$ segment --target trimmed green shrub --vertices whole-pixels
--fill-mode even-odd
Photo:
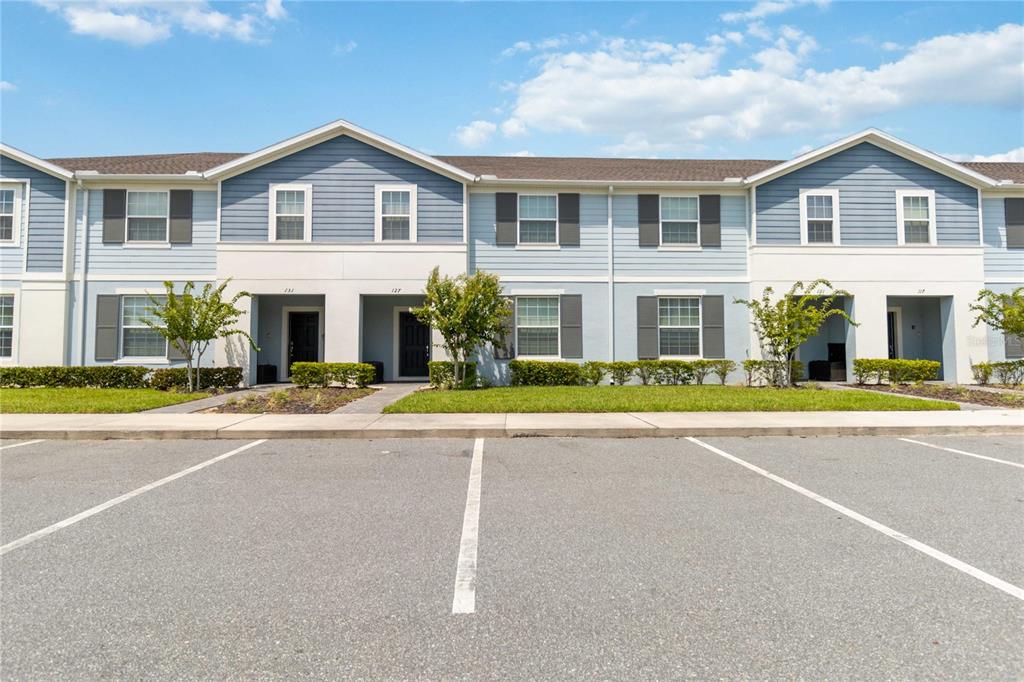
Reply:
[[[747,359],[743,361],[742,365],[745,375],[747,386],[760,385],[778,385],[778,376],[784,372],[784,364],[776,361]],[[804,363],[798,360],[793,360],[790,364],[790,375],[794,377],[804,376]]]
[[[580,385],[583,381],[582,366],[573,362],[558,361],[511,360],[509,366],[512,386],[565,386]]]
[[[85,387],[108,388],[143,388],[147,386],[147,376],[151,371],[148,367],[136,366],[102,365],[104,366],[70,366],[8,367],[0,368],[0,387]]]
[[[625,385],[630,381],[636,369],[636,362],[620,361],[608,363],[609,372],[615,385]]]
[[[712,369],[712,361],[708,360],[693,360],[691,363],[695,383],[699,385],[703,384],[706,378]]]
[[[199,368],[196,390],[207,388],[237,388],[243,379],[242,368],[229,366],[222,367]],[[163,368],[153,371],[149,381],[150,387],[160,390],[187,390],[188,385],[187,368],[181,367]]]
[[[681,385],[690,383],[693,378],[693,366],[691,362],[680,360],[661,360],[657,362],[656,383],[664,385]]]
[[[432,387],[440,389],[449,389],[454,388],[454,370],[452,361],[428,361],[429,382]],[[464,364],[464,379],[461,388],[474,388],[477,383],[477,367],[476,363],[468,362]]]
[[[898,384],[915,383],[937,379],[941,368],[941,363],[933,360],[859,358],[854,360],[854,373],[857,383],[863,384],[870,382],[877,384],[885,382],[892,384]]]
[[[609,363],[598,361],[588,361],[583,364],[581,368],[581,375],[584,383],[593,386],[599,385],[610,372]]]
[[[635,362],[634,369],[635,376],[639,379],[642,385],[648,385],[654,383],[659,383],[658,380],[662,372],[661,361],[655,360],[640,360]]]
[[[987,385],[990,381],[995,369],[993,363],[984,362],[972,365],[972,374],[976,383],[980,385]]]
[[[1016,360],[993,363],[993,370],[999,384],[1018,386],[1024,382],[1024,359]]]
[[[728,374],[736,369],[737,365],[734,361],[726,359],[719,360],[711,360],[711,374],[715,375],[719,380],[721,385],[726,385]]]
[[[297,362],[291,365],[290,371],[292,380],[296,385],[304,388],[310,386],[325,387],[335,382],[344,386],[354,385],[358,387],[364,387],[373,382],[375,375],[375,370],[373,365],[366,363],[341,363]]]

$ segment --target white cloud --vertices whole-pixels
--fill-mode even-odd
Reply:
[[[536,155],[528,150],[519,150],[521,151],[514,152],[508,155],[514,157],[533,157]]]
[[[468,148],[477,148],[487,143],[497,129],[497,125],[491,122],[484,120],[476,120],[465,126],[460,126],[456,129],[455,136],[461,145]]]
[[[947,154],[946,157],[955,161],[1001,162],[1024,162],[1024,146],[1009,150],[1006,152],[987,155],[953,154]]]
[[[37,2],[64,19],[73,33],[140,46],[168,39],[177,28],[193,34],[215,38],[228,37],[244,42],[259,42],[269,32],[272,22],[287,16],[281,0],[268,0],[262,5],[239,5],[244,8],[241,12],[229,14],[212,8],[206,0],[178,0],[174,2],[155,0],[87,0],[75,2],[68,0],[37,0]]]
[[[358,47],[358,43],[354,40],[348,40],[347,42],[335,44],[333,50],[334,54],[347,54],[352,52]]]
[[[898,43],[890,41],[882,42],[881,48],[886,51],[901,51],[905,49],[904,46]]]
[[[1024,107],[1024,64],[1019,57],[1024,46],[1024,26],[1008,23],[994,30],[934,37],[908,47],[906,53],[873,69],[855,65],[821,72],[805,65],[817,46],[813,38],[792,27],[782,27],[774,44],[752,55],[752,67],[725,69],[720,64],[729,47],[715,40],[701,46],[626,39],[604,39],[589,51],[569,50],[550,54],[536,62],[536,74],[517,85],[513,107],[503,126],[547,133],[574,133],[612,137],[614,153],[655,153],[694,148],[713,138],[746,139],[811,131],[831,131],[863,126],[870,117],[915,106],[934,104],[961,104],[973,106]]]
[[[522,52],[527,52],[532,50],[532,44],[527,41],[517,41],[511,46],[502,51],[502,55],[506,57],[510,57]]]
[[[7,92],[12,92],[18,89],[16,85],[10,82],[6,81],[0,81],[0,91]]]
[[[804,5],[813,4],[822,7],[829,4],[829,0],[758,0],[750,10],[729,12],[722,14],[720,18],[727,22],[754,21],[763,19],[769,16],[780,14]]]
[[[527,130],[526,126],[520,119],[514,118],[510,118],[501,123],[501,132],[506,136],[512,137],[526,134]]]

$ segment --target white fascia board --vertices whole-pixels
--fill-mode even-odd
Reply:
[[[492,188],[531,186],[546,187],[579,187],[596,188],[602,193],[606,193],[610,187],[647,188],[701,188],[716,189],[725,188],[740,189],[746,186],[743,180],[713,181],[663,181],[641,180],[622,181],[606,180],[555,180],[533,179],[489,179],[476,181],[474,188]]]
[[[109,185],[113,183],[172,184],[186,184],[214,188],[216,183],[206,179],[199,173],[191,172],[183,174],[104,174],[92,171],[77,171],[74,176],[87,187],[95,188],[99,185]]]
[[[474,175],[437,159],[355,125],[347,121],[340,119],[269,146],[257,151],[208,170],[202,175],[209,180],[224,179],[341,135],[347,135],[368,144],[462,182],[471,182],[475,180]]]
[[[868,142],[924,166],[977,188],[989,188],[999,184],[995,180],[955,162],[916,146],[876,129],[867,129],[839,140],[823,147],[814,150],[745,178],[746,185],[759,185],[857,145],[863,142]]]
[[[74,178],[74,173],[68,170],[3,143],[0,143],[0,153],[13,159],[47,174],[66,180],[70,180]]]

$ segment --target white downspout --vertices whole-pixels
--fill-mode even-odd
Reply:
[[[86,278],[89,234],[89,190],[84,188],[80,180],[77,187],[83,191],[82,217],[81,232],[82,237],[79,275],[79,304],[77,308],[77,325],[80,332],[79,365],[84,366],[86,362],[86,308],[88,299],[86,290],[87,282]]]
[[[614,271],[614,246],[613,223],[613,195],[614,187],[609,184],[607,199],[608,258],[608,343],[609,361],[615,361],[615,334]]]

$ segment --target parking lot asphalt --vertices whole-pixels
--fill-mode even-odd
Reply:
[[[1019,437],[914,438],[1001,461],[981,459],[890,437],[706,439],[702,442],[963,562],[970,570],[955,567],[687,439],[486,439],[482,444],[474,613],[452,613],[456,568],[466,549],[463,527],[474,440],[291,440],[263,442],[140,493],[18,547],[0,550],[0,676],[9,679],[296,677],[420,679],[453,678],[914,678],[1019,679],[1024,673],[1024,601],[982,578],[1024,586],[1024,474]],[[4,547],[43,528],[241,447],[251,441],[46,441],[0,450],[0,542]]]

